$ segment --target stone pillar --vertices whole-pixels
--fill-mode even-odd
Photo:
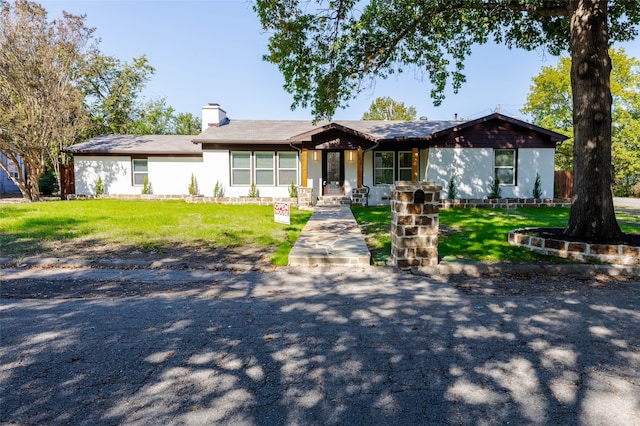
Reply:
[[[393,263],[400,269],[425,266],[436,266],[438,262],[438,237],[439,221],[438,217],[441,186],[437,186],[432,182],[421,182],[399,181],[392,187],[391,202],[391,232],[392,246],[391,253]]]
[[[298,207],[309,207],[313,206],[313,188],[301,186],[297,186],[297,203]]]

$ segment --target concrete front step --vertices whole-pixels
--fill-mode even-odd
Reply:
[[[317,205],[312,216],[302,231],[289,255],[289,266],[344,265],[370,265],[371,257],[363,235],[354,218],[349,206],[333,206],[319,207]]]
[[[316,206],[334,206],[347,205],[347,206],[351,205],[351,198],[347,197],[339,196],[319,196],[317,201]]]

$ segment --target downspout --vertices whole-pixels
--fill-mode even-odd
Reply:
[[[289,146],[294,149],[300,154],[300,158],[301,158],[302,150],[301,148],[297,148],[293,143],[294,142],[289,142]],[[300,185],[302,185],[302,182],[300,182]],[[304,186],[305,188],[306,186],[306,182]],[[301,165],[302,167],[302,164]]]
[[[364,154],[367,152],[375,150],[379,145],[378,139],[377,141],[376,139],[373,146],[365,150],[363,150],[363,163],[364,161]],[[367,188],[367,199],[370,192],[370,190],[369,186],[365,185],[363,181],[363,187]]]

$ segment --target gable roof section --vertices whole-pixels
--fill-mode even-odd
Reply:
[[[564,135],[560,134],[512,117],[506,116],[499,113],[494,113],[474,120],[472,120],[460,123],[453,126],[433,133],[425,138],[427,140],[443,139],[454,133],[460,133],[466,130],[491,121],[502,121],[519,128],[543,135],[549,139],[549,141],[554,143],[563,141],[569,139]]]
[[[72,146],[65,149],[65,151],[73,154],[94,155],[164,155],[187,156],[202,156],[202,151],[199,146],[192,144],[193,135],[101,135]]]
[[[327,131],[338,130],[350,135],[374,142],[384,140],[391,140],[411,138],[423,138],[437,131],[443,130],[461,122],[457,121],[438,121],[418,120],[414,121],[340,120],[329,122],[324,121],[314,124],[310,121],[296,120],[230,120],[227,124],[217,127],[212,126],[193,139],[194,143],[227,145],[225,144],[252,145],[283,144],[292,143],[296,145],[312,141],[313,137]]]

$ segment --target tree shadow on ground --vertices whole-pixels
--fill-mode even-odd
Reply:
[[[525,277],[518,282],[502,277],[436,279],[371,270],[356,274],[325,274],[292,270],[268,274],[222,272],[212,278],[195,283],[121,281],[116,285],[140,289],[138,293],[99,297],[99,289],[115,285],[111,282],[84,283],[98,293],[76,293],[71,300],[3,299],[2,310],[1,386],[12,391],[0,394],[0,421],[9,423],[134,424],[537,424],[631,424],[640,421],[639,283],[586,279],[571,286],[565,278]]]

